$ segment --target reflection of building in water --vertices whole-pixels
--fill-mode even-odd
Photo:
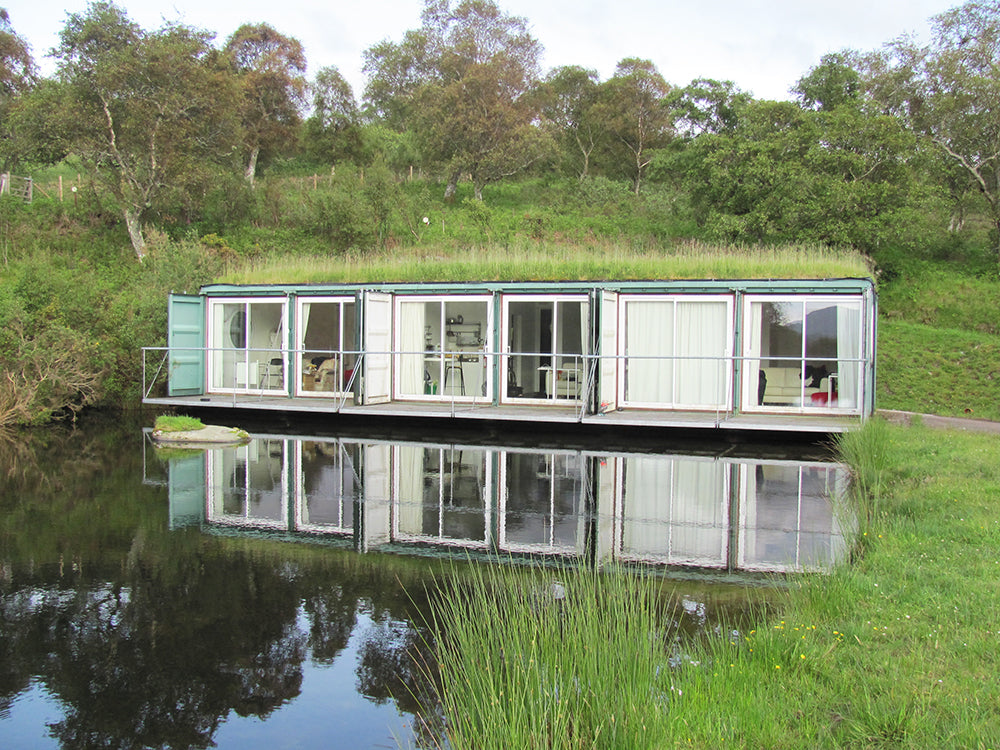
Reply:
[[[617,561],[732,570],[794,571],[826,569],[846,554],[845,518],[839,511],[847,483],[847,469],[833,462],[747,459],[699,455],[670,455],[367,440],[355,438],[256,437],[248,446],[207,450],[202,459],[170,459],[171,518],[175,526],[194,518],[213,527],[235,527],[341,540],[363,551],[378,549],[418,553],[462,549],[480,553],[556,555],[595,564]]]

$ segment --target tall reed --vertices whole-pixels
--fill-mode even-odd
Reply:
[[[454,748],[650,748],[667,735],[668,707],[677,690],[670,665],[674,634],[665,613],[663,582],[648,573],[614,569],[598,572],[565,568],[530,569],[499,565],[476,567],[468,579],[453,581],[437,599],[438,657],[449,744]]]
[[[889,425],[883,419],[876,417],[869,420],[859,429],[842,433],[834,440],[840,459],[850,467],[852,478],[851,497],[855,504],[859,521],[864,528],[873,523],[882,511],[881,507],[889,491],[889,470],[891,465]]]

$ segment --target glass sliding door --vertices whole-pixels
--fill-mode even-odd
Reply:
[[[257,393],[286,391],[287,353],[287,303],[283,300],[234,299],[230,300],[211,299],[209,303],[210,314],[209,347],[209,381],[212,390],[230,392],[248,391]]]
[[[625,406],[643,408],[716,409],[729,410],[733,361],[733,321],[731,297],[675,297],[647,295],[622,295],[620,312],[619,360],[621,369],[621,400]]]
[[[538,296],[518,295],[503,298],[503,359],[502,364],[503,402],[576,403],[584,398],[590,335],[589,326],[589,304],[586,296]]]
[[[862,303],[860,298],[776,297],[748,297],[744,315],[744,356],[742,406],[744,410],[797,412],[823,410],[855,414],[861,409],[864,378]]]
[[[493,328],[491,298],[481,296],[461,296],[457,297],[414,297],[397,299],[395,337],[395,396],[401,400],[462,401],[492,401],[492,356],[490,352]]]
[[[358,356],[356,304],[354,298],[299,298],[297,312],[298,339],[296,346],[299,377],[296,382],[298,396],[337,396],[351,390],[356,380],[355,372]]]

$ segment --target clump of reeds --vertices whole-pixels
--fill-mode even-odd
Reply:
[[[669,705],[679,696],[670,660],[676,647],[661,581],[648,573],[616,569],[601,572],[544,568],[528,570],[510,566],[484,566],[454,580],[439,597],[435,611],[439,631],[438,658],[448,738],[451,748],[509,748],[650,747],[667,735]]]
[[[889,428],[885,420],[876,417],[869,420],[859,429],[841,433],[835,441],[837,451],[841,458],[850,468],[852,477],[852,494],[869,520],[873,520],[878,511],[879,504],[885,497],[888,491],[889,471],[891,460],[889,452]]]

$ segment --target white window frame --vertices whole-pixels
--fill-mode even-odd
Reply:
[[[492,403],[493,395],[495,354],[492,350],[494,323],[493,296],[487,294],[449,295],[432,294],[428,295],[396,295],[394,300],[393,365],[393,399],[400,401],[414,401],[444,403],[458,402],[467,403]],[[404,393],[402,357],[406,355],[414,356],[414,351],[404,343],[403,304],[425,304],[429,302],[438,303],[440,332],[443,340],[447,324],[446,305],[453,303],[474,303],[484,305],[486,317],[482,324],[481,337],[483,341],[482,349],[477,353],[482,381],[486,385],[485,395],[479,387],[470,387],[465,394],[455,393],[453,387],[445,388],[445,367],[448,359],[459,355],[458,349],[453,352],[443,350],[424,357],[425,370],[436,365],[436,372],[430,372],[432,381],[438,384],[437,393]],[[467,363],[457,362],[458,366],[468,365],[477,366],[477,363]]]
[[[551,405],[571,407],[577,407],[587,395],[584,391],[587,381],[587,373],[589,358],[594,354],[590,350],[590,341],[592,333],[589,329],[590,311],[590,297],[586,294],[514,294],[502,294],[501,301],[500,375],[501,389],[500,403],[508,405]],[[580,360],[578,368],[555,368],[555,370],[577,369],[577,385],[580,395],[576,398],[558,398],[558,389],[550,382],[555,371],[550,369],[547,378],[547,390],[551,392],[544,398],[537,398],[520,396],[512,398],[507,392],[507,374],[511,356],[549,356],[554,359],[565,359],[576,358]],[[553,303],[553,352],[512,352],[510,339],[511,317],[510,308],[511,304],[524,302]],[[556,351],[555,343],[559,322],[559,303],[573,302],[581,304],[581,321],[587,325],[588,329],[582,340],[583,354],[568,354]]]
[[[356,342],[354,350],[344,350],[345,332],[345,307],[349,305],[355,306],[355,321],[360,313],[356,297],[351,295],[339,295],[335,296],[299,296],[296,300],[296,323],[294,361],[295,394],[299,397],[337,398],[345,395],[344,354],[355,354],[356,366],[360,359],[360,342]],[[341,387],[334,391],[323,391],[309,390],[304,387],[305,370],[304,357],[306,353],[304,338],[306,334],[306,328],[303,324],[304,316],[304,306],[308,304],[336,304],[340,306],[339,325],[339,350],[334,351],[339,358],[337,377]]]
[[[692,411],[731,411],[733,402],[735,302],[733,296],[728,294],[709,295],[667,294],[620,294],[619,299],[618,338],[618,401],[624,408],[669,409]],[[678,305],[688,302],[693,303],[701,302],[726,303],[726,326],[723,350],[718,353],[719,366],[722,370],[722,387],[721,400],[715,403],[697,404],[684,403],[678,396],[680,381],[678,375],[685,365],[686,353],[677,353],[678,329]],[[671,381],[672,391],[670,399],[663,401],[640,401],[628,399],[628,381],[627,372],[629,360],[628,343],[628,305],[634,302],[670,303],[673,307],[671,340],[674,344]]]
[[[743,297],[742,354],[740,408],[743,412],[796,414],[800,415],[851,416],[861,415],[865,401],[867,384],[866,379],[866,319],[869,315],[865,297],[861,294],[851,295],[812,295],[788,293],[784,294],[748,294]],[[807,317],[807,305],[814,304],[840,305],[848,303],[857,306],[858,310],[856,357],[849,358],[855,368],[857,383],[855,404],[848,406],[813,405],[805,403],[805,385],[800,386],[798,405],[757,404],[759,361],[777,358],[752,351],[754,339],[760,333],[753,330],[753,304],[768,303],[796,303],[802,306],[804,324]],[[797,362],[800,375],[808,360],[806,349],[808,341],[808,331],[803,329],[801,349],[797,360],[789,360],[790,366]]]
[[[207,332],[206,339],[208,351],[206,374],[207,392],[261,395],[284,395],[288,393],[289,362],[289,305],[287,297],[209,297],[207,307]],[[245,346],[241,348],[232,346],[230,342],[218,341],[217,334],[225,338],[227,331],[216,331],[215,318],[217,308],[226,305],[242,305],[247,327],[247,336],[252,322],[250,311],[251,305],[280,305],[280,340],[275,347],[264,348]],[[260,388],[259,360],[251,359],[251,353],[257,350],[281,354],[283,386],[279,388]],[[234,378],[234,386],[216,385],[216,375],[224,350],[243,353],[242,362],[234,362],[237,368],[242,365],[244,386],[238,386],[239,378]],[[255,385],[251,376],[251,361],[259,367]]]

